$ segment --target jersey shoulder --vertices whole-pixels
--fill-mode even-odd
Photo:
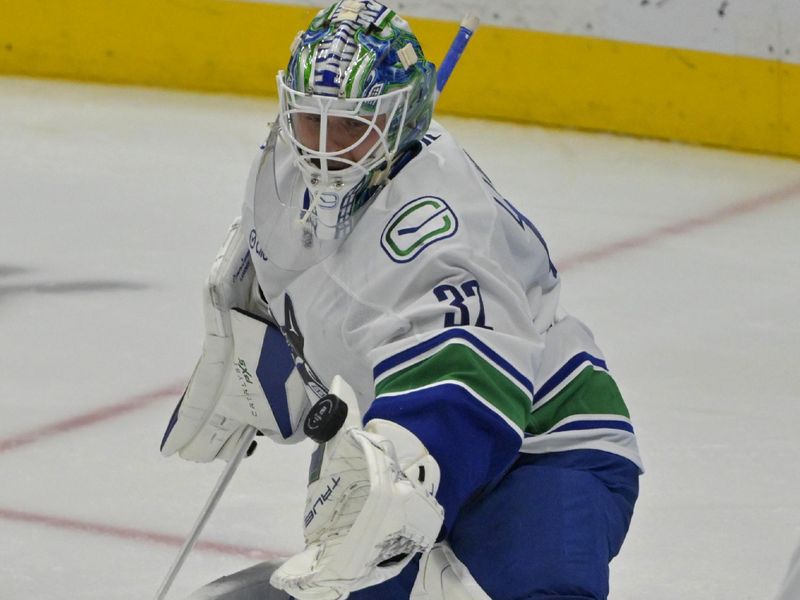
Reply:
[[[478,170],[450,133],[435,124],[421,140],[422,149],[393,179],[369,210],[373,222],[381,228],[381,246],[387,259],[396,264],[409,264],[422,255],[444,251],[455,246],[486,250],[498,210],[482,181]]]
[[[373,215],[383,219],[381,243],[385,255],[393,262],[404,264],[415,260],[424,253],[433,254],[458,249],[498,263],[511,271],[518,264],[529,275],[533,270],[543,276],[548,270],[554,278],[557,273],[551,261],[545,238],[530,218],[498,190],[488,175],[447,130],[434,122],[422,141],[423,149],[400,173],[371,209]],[[534,198],[522,198],[528,208],[533,206]]]
[[[422,141],[423,148],[400,172],[366,210],[338,254],[330,272],[358,300],[390,311],[441,283],[458,279],[477,280],[502,277],[508,289],[528,290],[538,286],[545,290],[554,287],[555,270],[550,270],[551,264],[544,240],[531,221],[495,190],[490,180],[444,128],[434,124]]]

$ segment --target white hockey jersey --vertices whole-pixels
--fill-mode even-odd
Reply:
[[[504,471],[520,452],[540,453],[580,449],[597,449],[618,454],[641,466],[628,411],[589,330],[573,317],[557,318],[560,281],[543,239],[533,223],[496,190],[489,179],[442,127],[434,123],[416,153],[370,204],[348,237],[334,254],[300,272],[288,272],[276,266],[264,249],[266,236],[276,236],[267,206],[267,195],[275,193],[275,185],[261,185],[257,170],[253,171],[243,209],[242,228],[250,241],[251,255],[260,286],[288,342],[311,395],[323,396],[334,375],[341,374],[355,389],[366,419],[377,417],[391,419],[413,430],[439,462],[443,473],[440,503],[457,507],[476,490]],[[289,150],[279,141],[276,150],[279,188],[294,169]]]

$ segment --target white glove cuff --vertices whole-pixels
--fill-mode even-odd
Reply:
[[[364,430],[370,433],[376,434],[391,442],[398,463],[408,478],[422,485],[431,495],[435,495],[439,485],[441,476],[438,464],[418,437],[408,429],[394,422],[382,419],[372,419],[365,425]]]

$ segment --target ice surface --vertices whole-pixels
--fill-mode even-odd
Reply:
[[[0,597],[4,600],[110,600],[152,597],[222,468],[221,464],[199,465],[161,458],[157,451],[163,428],[200,349],[202,324],[199,291],[212,259],[239,207],[249,164],[274,113],[275,103],[253,99],[0,77],[0,483]],[[648,471],[628,541],[612,567],[612,600],[765,599],[776,592],[800,533],[800,379],[795,352],[800,338],[800,162],[675,145],[451,118],[442,118],[507,197],[525,211],[543,232],[564,275],[564,304],[593,327],[630,406]],[[308,446],[276,447],[263,442],[259,451],[241,467],[202,538],[230,546],[193,552],[169,597],[179,598],[204,583],[265,556],[298,550]]]

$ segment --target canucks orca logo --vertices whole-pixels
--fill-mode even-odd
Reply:
[[[381,246],[392,261],[401,263],[410,262],[429,246],[439,241],[453,236],[458,228],[458,221],[454,212],[443,199],[432,196],[424,196],[409,202],[394,214],[382,234]]]

